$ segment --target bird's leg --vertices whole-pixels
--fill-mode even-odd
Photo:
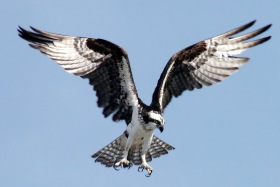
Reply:
[[[144,170],[144,168],[147,172],[146,177],[150,177],[152,173],[153,170],[152,167],[150,167],[147,163],[145,158],[146,154],[142,154],[144,155],[141,155],[142,162],[140,166],[139,164],[138,170],[139,172]]]
[[[118,162],[115,163],[113,167],[114,167],[115,170],[119,170],[117,169],[122,166],[124,168],[128,168],[129,169],[132,165],[132,163],[127,160],[127,155],[128,151],[124,151],[124,155],[123,159],[122,159]]]
[[[153,135],[152,134],[151,138],[145,141],[144,141],[142,149],[142,151],[141,158],[142,162],[140,166],[139,164],[138,171],[143,171],[145,169],[147,172],[146,177],[150,177],[152,173],[153,170],[152,167],[149,166],[146,161],[146,154],[150,146]]]
[[[130,137],[133,137],[129,135],[127,139],[127,140],[124,152],[124,156],[120,161],[115,163],[114,166],[113,166],[115,170],[119,170],[117,168],[121,167],[122,166],[123,168],[127,168],[128,166],[128,170],[132,165],[132,163],[127,160],[128,153],[131,146],[133,142],[132,138]]]

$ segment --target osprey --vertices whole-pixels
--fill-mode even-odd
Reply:
[[[162,133],[165,122],[163,116],[164,110],[173,97],[177,97],[181,95],[183,91],[187,90],[191,91],[220,82],[238,70],[238,68],[248,61],[250,58],[238,57],[234,56],[246,50],[269,40],[270,36],[252,41],[246,41],[264,32],[270,28],[271,24],[252,32],[236,37],[231,37],[252,26],[256,22],[253,21],[242,26],[225,33],[212,38],[201,41],[178,52],[171,57],[164,69],[153,93],[151,105],[144,104],[138,96],[131,71],[129,59],[125,50],[119,46],[103,39],[98,39],[82,37],[76,37],[51,33],[39,30],[32,27],[33,32],[19,27],[18,31],[20,37],[31,43],[30,46],[45,54],[55,61],[68,72],[89,80],[90,84],[96,92],[98,99],[97,103],[99,107],[103,108],[103,115],[107,117],[112,114],[113,121],[125,120],[127,127],[123,134],[99,151],[92,155],[96,162],[99,162],[107,167],[114,167],[117,171],[119,167],[129,168],[134,164],[139,166],[138,171],[144,170],[148,171],[146,176],[150,176],[153,170],[148,164],[152,159],[168,153],[169,149],[173,151],[174,147],[166,143],[154,135],[154,130],[159,129]]]

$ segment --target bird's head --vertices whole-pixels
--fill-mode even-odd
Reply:
[[[153,111],[148,112],[148,121],[149,125],[151,125],[160,130],[160,132],[163,132],[164,128],[164,124],[165,122],[162,115],[156,111],[155,111],[151,110]]]

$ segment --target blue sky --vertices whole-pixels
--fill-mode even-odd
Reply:
[[[280,85],[279,20],[279,0],[240,1],[224,1],[220,0],[206,1],[116,1],[66,1],[2,0],[0,8],[1,31],[0,108],[0,186],[42,187],[111,186],[132,186],[136,187],[146,185],[167,186],[228,187],[280,187]],[[164,133],[155,132],[158,136],[176,148],[167,155],[153,160],[150,164],[155,170],[149,179],[134,166],[129,170],[116,171],[93,162],[91,155],[120,135],[125,129],[125,123],[113,123],[110,118],[104,119],[101,113],[101,109],[96,106],[96,97],[87,81],[69,74],[48,58],[28,46],[26,42],[18,38],[16,29],[18,25],[26,28],[30,25],[44,30],[63,34],[107,39],[125,48],[128,52],[135,81],[139,95],[145,103],[150,103],[152,93],[162,70],[171,55],[185,47],[204,39],[217,35],[253,20],[258,20],[250,31],[272,23],[273,27],[262,36],[272,35],[271,41],[247,51],[241,55],[252,59],[240,71],[220,84],[191,92],[185,92],[179,99],[174,99],[165,112],[166,125]]]

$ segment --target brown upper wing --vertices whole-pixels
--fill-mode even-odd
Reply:
[[[254,37],[266,31],[271,25],[266,26],[257,30],[241,36],[233,37],[231,36],[245,30],[253,25],[256,22],[254,21],[220,35],[197,43],[180,51],[172,56],[163,71],[153,94],[152,104],[150,104],[162,112],[171,100],[173,96],[177,97],[182,94],[183,91],[188,90],[199,89],[203,87],[203,85],[210,86],[223,80],[238,70],[238,68],[248,61],[249,58],[236,57],[234,56],[250,48],[265,42],[270,39],[271,36],[252,41],[246,42],[245,41]]]
[[[103,115],[106,117],[113,113],[113,121],[124,120],[128,123],[131,121],[132,109],[138,99],[137,91],[136,90],[133,79],[127,54],[122,48],[106,40],[80,37],[75,37],[51,33],[39,30],[31,27],[33,31],[28,31],[20,27],[18,28],[19,36],[24,39],[30,42],[30,46],[45,54],[55,61],[68,72],[81,77],[89,79],[89,83],[93,86],[98,98],[98,106],[103,108]]]

